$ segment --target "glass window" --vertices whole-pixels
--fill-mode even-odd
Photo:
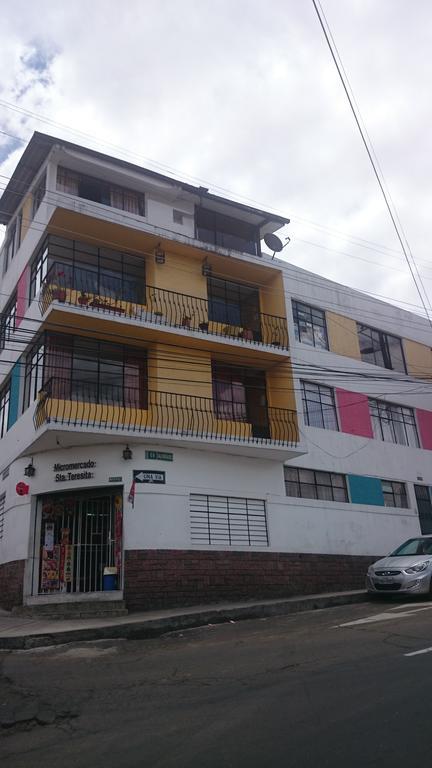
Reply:
[[[147,408],[147,380],[146,351],[130,347],[62,334],[46,334],[29,354],[26,361],[25,408],[37,397],[39,390],[47,391],[52,397],[60,399],[72,399],[77,401],[110,404],[119,404],[130,407]]]
[[[341,474],[323,471],[304,469],[293,467],[285,466],[284,471],[286,494],[293,497],[324,500],[325,501],[330,501],[349,502],[345,476]]]
[[[261,341],[261,326],[260,313],[259,292],[258,288],[216,278],[207,278],[209,320],[222,323],[227,325],[250,330],[255,341]]]
[[[256,256],[259,251],[259,234],[258,229],[255,225],[203,208],[196,208],[196,235],[199,240],[233,250],[249,253]]]
[[[373,399],[369,399],[369,405],[371,414],[374,437],[381,440],[414,447],[420,447],[416,423],[415,419],[414,410],[408,407],[400,406]]]
[[[0,350],[4,349],[7,344],[11,339],[16,327],[17,313],[17,298],[15,293],[11,300],[9,301],[0,317]]]
[[[391,507],[408,508],[408,502],[405,483],[395,481],[381,480],[385,506]]]
[[[0,438],[2,438],[6,433],[8,429],[9,407],[10,401],[10,382],[9,382],[0,389]]]
[[[32,217],[33,219],[40,205],[45,194],[46,188],[46,173],[44,173],[38,183],[33,192],[32,211]]]
[[[305,423],[310,426],[328,429],[338,430],[338,426],[335,401],[333,389],[328,387],[309,382],[301,381],[302,395]]]
[[[319,348],[328,349],[328,340],[325,316],[325,312],[294,300],[292,301],[295,336],[297,341]]]
[[[131,214],[145,216],[145,200],[143,194],[133,190],[114,185],[106,181],[72,171],[69,169],[59,166],[57,170],[57,190],[64,193],[81,197],[85,199],[119,209]]]
[[[401,339],[390,334],[368,327],[368,326],[357,323],[357,328],[361,357],[363,361],[372,364],[405,373],[407,372],[404,357],[402,343]]]

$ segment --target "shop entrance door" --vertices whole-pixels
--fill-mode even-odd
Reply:
[[[422,534],[432,534],[432,504],[430,490],[428,486],[418,485],[414,485],[419,517],[419,521]]]
[[[122,541],[122,489],[97,491],[44,496],[39,498],[40,521],[39,564],[38,585],[35,591],[41,594],[64,593],[85,593],[103,590],[103,576],[105,567],[117,567],[117,584],[120,589]]]

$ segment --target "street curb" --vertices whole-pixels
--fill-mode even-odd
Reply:
[[[101,627],[81,628],[44,634],[34,634],[0,637],[0,650],[22,650],[63,644],[72,642],[111,639],[151,639],[173,631],[195,628],[211,624],[218,624],[230,621],[237,621],[257,619],[294,614],[302,612],[364,602],[368,600],[367,592],[348,592],[329,595],[294,598],[267,603],[259,603],[230,607],[216,607],[198,612],[188,612],[156,619],[148,619],[137,622],[113,624]]]

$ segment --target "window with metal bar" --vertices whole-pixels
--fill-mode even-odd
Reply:
[[[348,502],[349,500],[345,476],[342,474],[316,470],[285,466],[284,471],[286,494],[292,497],[324,500],[329,501]]]
[[[5,435],[8,429],[9,410],[10,402],[10,380],[0,389],[0,439]]]
[[[196,207],[196,235],[199,240],[229,249],[247,253],[254,255],[260,254],[259,245],[259,232],[258,227],[248,222],[242,221],[202,207]]]
[[[408,407],[388,403],[374,399],[369,399],[369,405],[371,414],[374,437],[381,440],[403,445],[414,447],[420,447],[419,439],[415,417],[414,410]]]
[[[58,399],[118,405],[125,407],[147,409],[147,363],[146,350],[86,338],[60,334],[45,334],[28,354],[26,363],[24,395],[25,408],[43,391]]]
[[[357,323],[357,329],[360,348],[361,359],[365,362],[403,373],[407,372],[402,344],[402,340],[395,336],[359,323]]]
[[[292,301],[295,336],[296,340],[302,343],[317,347],[323,349],[328,349],[328,340],[325,313],[324,311],[295,300]]]
[[[389,507],[408,508],[408,501],[405,483],[396,481],[381,480],[385,506]]]
[[[326,429],[338,430],[337,414],[333,389],[329,387],[306,381],[301,381],[303,407],[305,423],[310,426]]]
[[[211,277],[207,279],[209,320],[251,331],[251,338],[256,341],[261,341],[262,336],[261,329],[259,290],[255,287]]]
[[[45,278],[58,288],[71,288],[89,296],[145,303],[145,259],[129,253],[91,245],[81,241],[70,240],[50,235],[45,242],[32,264],[30,282],[30,298],[33,299],[38,293]]]
[[[6,306],[0,317],[0,350],[4,349],[7,344],[11,339],[16,327],[17,313],[17,296],[15,292],[14,294]]]
[[[21,211],[9,225],[6,237],[4,249],[3,272],[6,272],[20,246],[21,241],[22,213]]]
[[[265,501],[258,499],[196,494],[190,494],[190,512],[191,540],[193,544],[204,545],[242,547],[265,547],[269,545]]]

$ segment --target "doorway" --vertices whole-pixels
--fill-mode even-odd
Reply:
[[[104,571],[105,567],[116,567],[118,586],[121,578],[122,549],[123,489],[108,489],[41,496],[38,500],[38,529],[36,534],[38,559],[38,572],[34,579],[33,594],[74,593],[85,593],[102,591]]]

